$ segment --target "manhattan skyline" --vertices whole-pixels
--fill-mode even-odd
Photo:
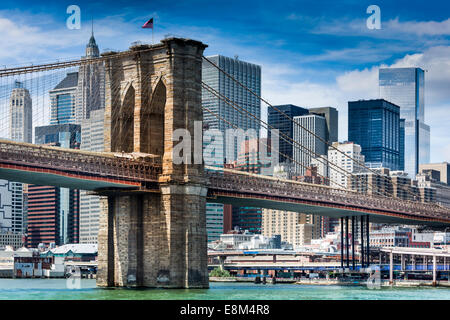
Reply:
[[[94,32],[101,51],[105,49],[126,50],[133,41],[152,42],[152,31],[140,28],[150,17],[154,17],[154,43],[169,35],[196,39],[207,43],[206,55],[220,54],[231,57],[238,55],[240,59],[262,66],[262,94],[271,104],[293,104],[308,108],[331,106],[339,110],[339,141],[347,140],[347,102],[362,99],[379,99],[378,76],[378,67],[419,67],[425,69],[425,122],[431,126],[431,162],[441,162],[450,160],[450,140],[447,135],[447,124],[450,120],[450,94],[447,89],[450,85],[450,19],[446,15],[450,5],[437,2],[422,4],[399,1],[394,4],[384,1],[376,2],[381,11],[381,30],[369,30],[365,24],[369,15],[365,12],[371,2],[344,1],[337,4],[330,2],[312,4],[302,1],[266,4],[252,1],[242,6],[233,1],[226,4],[197,1],[167,3],[158,1],[127,4],[123,1],[116,1],[107,6],[80,1],[76,4],[81,8],[81,30],[70,30],[66,28],[67,5],[51,1],[44,5],[26,1],[14,2],[4,1],[0,10],[0,27],[5,31],[1,41],[0,58],[6,66],[78,57],[83,55],[86,42],[91,33],[91,17],[94,21]],[[262,107],[263,118],[267,118],[267,106]],[[13,11],[4,8],[16,7]],[[217,20],[219,11],[222,18]]]

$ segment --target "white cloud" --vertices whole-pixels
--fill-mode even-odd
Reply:
[[[285,104],[290,103],[306,107],[333,106],[339,110],[339,124],[340,140],[345,140],[347,136],[347,101],[363,99],[373,99],[379,97],[378,82],[378,72],[379,66],[375,66],[369,69],[353,70],[337,76],[330,84],[313,83],[306,81],[291,81],[285,80],[285,75],[277,71],[273,73],[271,64],[264,64],[263,69],[263,95],[273,104]],[[431,162],[450,161],[450,132],[448,128],[450,121],[450,46],[440,46],[428,49],[419,54],[407,55],[393,63],[390,67],[420,67],[427,70],[425,77],[425,122],[431,126]],[[292,71],[288,76],[292,80]],[[284,69],[291,70],[287,65]],[[301,76],[300,70],[297,77]]]
[[[397,18],[385,21],[383,18],[383,12],[381,12],[381,29],[368,29],[366,23],[368,16],[360,19],[344,20],[343,19],[328,21],[330,20],[322,20],[311,33],[320,34],[342,35],[349,36],[368,36],[376,38],[393,39],[405,40],[405,36],[408,39],[414,39],[414,37],[437,36],[446,36],[450,35],[450,18],[443,21],[401,21]]]
[[[446,20],[440,22],[436,21],[410,21],[400,22],[398,18],[396,18],[386,22],[386,29],[392,32],[403,34],[412,34],[420,36],[450,35],[450,18]]]

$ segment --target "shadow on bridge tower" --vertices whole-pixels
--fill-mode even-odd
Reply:
[[[172,160],[174,143],[171,135],[175,129],[187,129],[190,133],[194,133],[194,121],[202,121],[201,94],[201,76],[202,56],[206,45],[194,40],[172,38],[154,46],[138,45],[130,47],[131,55],[113,56],[105,62],[106,73],[105,138],[105,151],[130,153],[135,152],[150,153],[161,157],[162,171],[159,180],[159,192],[112,190],[103,193],[98,240],[98,264],[97,285],[102,286],[132,286],[179,288],[208,288],[206,217],[205,209],[207,192],[202,164],[174,164]]]

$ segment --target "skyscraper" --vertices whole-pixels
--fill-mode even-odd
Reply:
[[[82,190],[80,192],[80,243],[97,243],[98,230],[99,226],[100,201],[98,196],[88,195],[86,191]],[[91,151],[100,152],[104,151],[104,109],[99,109],[90,112],[90,119],[83,119],[81,125],[81,149]]]
[[[105,71],[103,62],[97,62],[95,63],[83,64],[79,67],[77,83],[75,107],[75,124],[81,124],[82,120],[90,118],[90,113],[95,110],[104,109],[105,105]],[[88,44],[86,46],[86,55],[81,59],[90,59],[99,57],[99,50],[92,30],[92,34]]]
[[[337,188],[347,189],[348,184],[348,174],[345,172],[354,173],[363,172],[363,167],[359,163],[364,164],[365,160],[364,156],[361,152],[361,148],[359,145],[352,142],[345,142],[343,143],[335,142],[328,149],[328,158],[329,162],[335,164],[330,167],[329,171],[330,173],[330,186]],[[341,168],[345,170],[345,171],[337,169],[337,168]],[[354,159],[355,161],[351,160]]]
[[[53,90],[49,91],[51,106],[51,113],[50,124],[63,124],[74,123],[76,122],[75,111],[76,96],[77,92],[78,78],[78,72],[73,72],[68,74]]]
[[[308,114],[309,110],[307,109],[290,104],[286,105],[282,105],[274,106],[277,109],[268,106],[268,122],[269,126],[279,130],[280,134],[281,135],[293,138],[294,123],[285,116],[276,110],[278,109],[284,113],[291,118]],[[292,162],[293,154],[293,145],[287,141],[280,138],[279,141],[279,163],[288,162]],[[271,131],[269,131],[269,140],[271,137]]]
[[[26,229],[26,200],[23,190],[25,184],[4,180],[0,180],[0,232],[24,233]],[[16,81],[15,86],[11,93],[9,103],[9,136],[11,140],[32,143],[32,100],[28,89],[24,88],[21,82]]]
[[[309,111],[310,114],[316,114],[325,117],[326,121],[326,141],[331,144],[331,143],[339,141],[338,140],[338,112],[336,108],[330,107],[320,107],[318,108],[310,108]]]
[[[225,133],[227,129],[234,129],[228,122],[237,127],[244,130],[254,129],[259,138],[260,123],[242,115],[241,113],[235,110],[223,101],[207,91],[203,88],[202,95],[202,104],[210,110],[226,120],[217,119],[214,115],[206,111],[203,114],[204,127],[210,129],[218,129],[223,133],[224,139],[223,153],[224,161],[232,162],[237,159],[238,151],[237,138],[232,141],[227,141]],[[245,109],[259,118],[261,113],[261,104],[259,99],[243,88],[215,67],[205,60],[202,66],[202,80],[208,85],[218,92]],[[236,58],[230,58],[219,55],[214,55],[207,58],[258,95],[261,95],[261,67],[257,65],[240,60]],[[206,209],[208,241],[218,240],[220,235],[223,231],[223,220],[224,210],[222,204],[207,203]],[[234,149],[233,155],[226,155],[226,144],[231,145],[230,149]],[[219,166],[223,166],[223,164],[215,164]]]
[[[40,243],[49,244],[53,242],[58,245],[79,242],[79,194],[78,190],[48,186],[29,185],[28,190],[28,247],[35,247]],[[67,148],[79,149],[80,145],[80,126],[73,124],[62,124],[37,127],[35,129],[36,144],[44,144]]]
[[[352,101],[348,102],[348,140],[353,142],[361,146],[361,152],[365,158],[366,165],[373,168],[378,168],[383,167],[392,170],[400,170],[400,150],[403,149],[400,144],[401,143],[400,118],[400,107],[383,99],[378,99],[374,100],[368,100]]]
[[[405,165],[405,171],[413,179],[418,172],[419,163],[429,163],[430,151],[430,127],[425,124],[424,113],[424,70],[417,68],[379,68],[379,79],[380,97],[400,106],[400,118],[405,119],[405,153],[404,157]]]
[[[28,89],[24,88],[22,83],[15,81],[15,88],[12,90],[10,98],[10,138],[14,141],[32,143],[32,100],[29,93]]]
[[[317,155],[325,155],[327,154],[326,137],[327,126],[325,117],[315,114],[311,114],[307,115],[294,117],[294,124],[293,133],[294,141],[297,141],[300,145],[305,147],[305,149],[296,144],[294,144],[293,151],[293,158],[295,162],[296,173],[299,175],[304,175],[307,167],[311,165],[312,159],[317,157]],[[319,136],[322,140],[318,139]],[[306,128],[309,132],[305,130]]]

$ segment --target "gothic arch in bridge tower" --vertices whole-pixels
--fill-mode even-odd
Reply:
[[[111,151],[120,152],[134,152],[134,120],[135,98],[135,90],[131,82],[126,88],[123,100],[119,107],[112,107],[111,113],[112,113],[111,125],[112,137],[115,137],[111,141]]]
[[[140,134],[140,151],[146,153],[154,154],[163,156],[164,150],[164,113],[166,102],[167,88],[161,76],[157,81],[156,86],[152,89],[152,93],[148,102],[143,104],[140,114],[141,123]]]

